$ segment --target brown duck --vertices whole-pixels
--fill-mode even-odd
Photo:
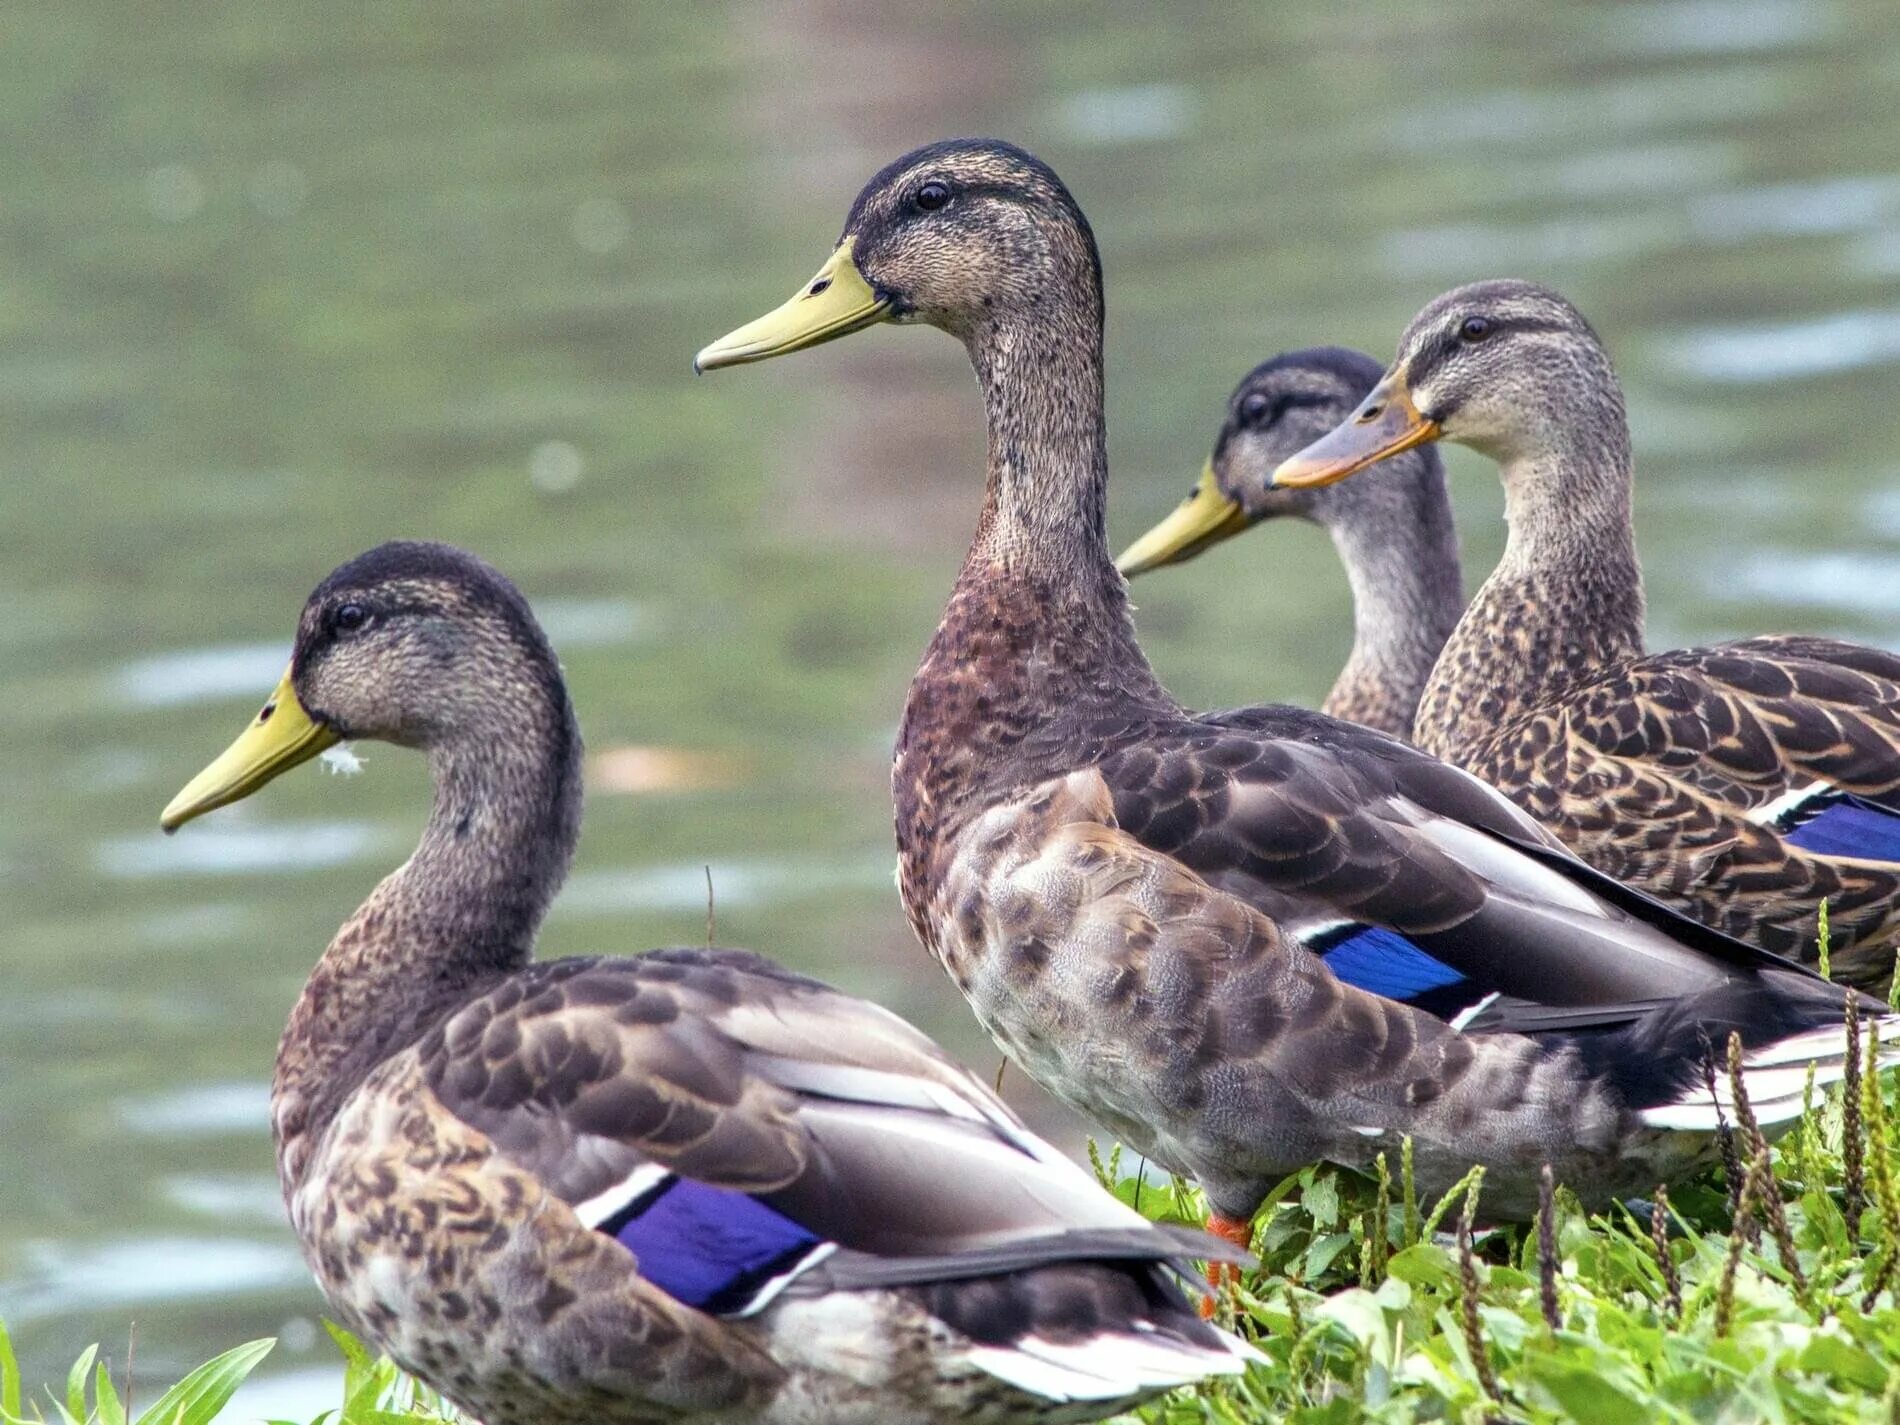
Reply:
[[[1165,1166],[1202,1182],[1218,1229],[1242,1241],[1263,1194],[1289,1170],[1320,1158],[1360,1167],[1412,1138],[1421,1181],[1442,1189],[1474,1163],[1487,1164],[1487,1208],[1502,1215],[1532,1210],[1541,1162],[1592,1198],[1651,1186],[1706,1159],[1718,1114],[1701,1075],[1708,1043],[1739,1032],[1766,1122],[1795,1118],[1810,1061],[1824,1080],[1840,1072],[1842,990],[1631,891],[1572,857],[1511,801],[1468,774],[1378,732],[1300,709],[1270,705],[1196,716],[1162,689],[1135,642],[1122,581],[1106,548],[1101,268],[1088,222],[1055,173],[1027,152],[993,140],[952,140],[905,155],[872,178],[853,204],[832,257],[785,305],[700,352],[700,369],[765,359],[891,320],[935,325],[962,340],[977,375],[989,428],[987,486],[970,551],[907,699],[893,771],[902,897],[917,931],[1003,1049],[1042,1084]]]
[[[344,737],[378,738],[427,752],[436,790],[421,844],[340,929],[300,996],[279,1050],[272,1102],[280,1177],[293,1224],[323,1293],[348,1325],[487,1425],[638,1421],[784,1425],[1096,1420],[1175,1385],[1241,1370],[1248,1348],[1205,1325],[1174,1285],[1169,1262],[1226,1246],[1145,1222],[1024,1126],[995,1096],[899,1018],[744,950],[688,949],[533,963],[531,945],[576,845],[581,799],[581,741],[552,649],[515,586],[472,556],[442,545],[391,543],[333,571],[305,604],[289,672],[251,727],[165,810],[167,829],[249,793]]]
[[[1483,281],[1444,294],[1413,319],[1383,380],[1337,429],[1280,467],[1277,483],[1299,489],[1328,484],[1430,440],[1459,440],[1498,461],[1510,530],[1504,555],[1449,638],[1418,708],[1416,743],[1497,785],[1591,864],[1711,924],[1787,957],[1814,961],[1818,920],[1825,904],[1836,977],[1880,991],[1891,982],[1900,934],[1900,655],[1804,634],[1767,636],[1711,647],[1648,654],[1643,643],[1644,596],[1631,515],[1632,463],[1622,393],[1603,343],[1578,311],[1558,293],[1525,281]]]
[[[1429,444],[1400,454],[1353,482],[1307,490],[1277,487],[1272,474],[1280,463],[1339,422],[1363,399],[1382,374],[1377,362],[1360,352],[1325,346],[1280,354],[1250,371],[1232,394],[1207,467],[1185,501],[1120,555],[1116,565],[1127,578],[1194,558],[1229,537],[1260,523],[1289,517],[1316,524],[1330,535],[1345,570],[1354,603],[1354,638],[1350,653],[1320,709],[1327,714],[1409,739],[1419,698],[1465,605],[1456,532],[1440,459]]]

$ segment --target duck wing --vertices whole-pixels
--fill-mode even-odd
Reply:
[[[419,1048],[423,1077],[441,1103],[569,1204],[586,1224],[619,1237],[642,1261],[643,1274],[689,1304],[721,1314],[744,1314],[822,1263],[826,1285],[854,1287],[959,1279],[1067,1261],[1163,1262],[1227,1254],[1212,1237],[1153,1226],[1101,1190],[1091,1177],[1030,1132],[1003,1103],[902,1019],[742,950],[662,950],[635,957],[545,962],[452,1014]]]
[[[1302,710],[1269,706],[1182,720],[1133,738],[1099,762],[1121,830],[1269,915],[1290,939],[1325,958],[1336,974],[1362,988],[1426,1008],[1465,1027],[1571,1031],[1626,1023],[1672,1000],[1784,962],[1702,925],[1583,864],[1505,796],[1470,775],[1383,734]]]
[[[1509,793],[1605,871],[1691,905],[1699,916],[1790,958],[1811,958],[1819,905],[1826,900],[1835,937],[1836,965],[1858,982],[1877,986],[1891,973],[1890,941],[1900,900],[1900,656],[1829,639],[1781,635],[1639,658],[1578,687],[1559,702],[1482,740],[1460,761]]]

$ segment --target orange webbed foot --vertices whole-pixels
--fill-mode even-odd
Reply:
[[[1223,1262],[1210,1262],[1206,1269],[1206,1276],[1212,1290],[1212,1294],[1202,1297],[1200,1304],[1200,1313],[1204,1319],[1212,1317],[1216,1311],[1218,1299],[1229,1284],[1238,1284],[1242,1271],[1237,1265]],[[1245,1250],[1252,1250],[1252,1221],[1228,1218],[1216,1212],[1210,1212],[1205,1223],[1208,1232]]]

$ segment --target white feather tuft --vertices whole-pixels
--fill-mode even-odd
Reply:
[[[346,776],[358,775],[363,771],[364,763],[349,743],[338,743],[324,750],[319,756],[320,763],[332,774]]]

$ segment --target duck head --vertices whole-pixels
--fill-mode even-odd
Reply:
[[[482,561],[449,545],[391,541],[338,567],[312,592],[301,613],[289,668],[257,716],[232,744],[178,793],[160,816],[165,831],[246,796],[344,739],[367,739],[426,749],[498,730],[515,719],[566,699],[553,653],[521,594],[510,581]]]
[[[795,352],[886,321],[928,323],[970,342],[1016,317],[1067,308],[1050,297],[1084,288],[1100,313],[1099,261],[1088,224],[1068,191],[1046,164],[1013,145],[993,139],[957,139],[922,147],[886,166],[867,183],[852,205],[837,245],[817,274],[780,307],[705,347],[694,360],[700,372]]]
[[[1346,418],[1381,378],[1378,363],[1368,355],[1326,346],[1283,353],[1252,369],[1231,394],[1211,455],[1199,479],[1180,506],[1121,553],[1117,566],[1128,577],[1191,559],[1259,522],[1285,517],[1304,519],[1332,531],[1406,516],[1420,503],[1409,494],[1413,486],[1443,479],[1436,453],[1424,448],[1392,461],[1365,479],[1331,488],[1288,488],[1274,484],[1275,469]]]
[[[1601,340],[1575,307],[1555,291],[1531,282],[1506,279],[1470,284],[1445,293],[1424,308],[1404,331],[1397,358],[1362,402],[1336,428],[1278,466],[1274,483],[1290,490],[1326,486],[1418,445],[1442,439],[1467,445],[1505,465],[1575,447],[1599,430],[1606,440],[1624,427],[1620,390]]]

